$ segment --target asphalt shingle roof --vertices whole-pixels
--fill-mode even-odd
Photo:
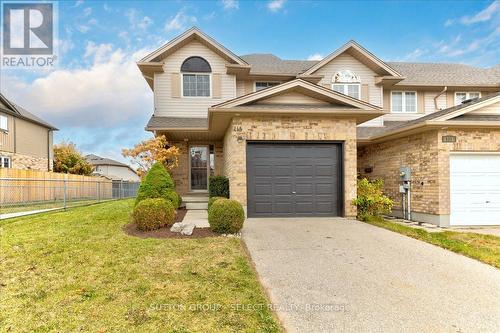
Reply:
[[[208,128],[208,118],[189,118],[173,117],[169,117],[155,116],[153,115],[146,126],[147,129],[164,128],[168,128],[172,129],[177,128],[198,128],[201,130]]]
[[[0,110],[2,110],[12,115],[16,116],[20,116],[20,117],[30,121],[48,128],[53,130],[57,130],[58,129],[54,126],[35,115],[18,105],[7,99],[4,95],[0,93],[0,99],[2,99],[8,102],[13,108],[11,111],[10,106],[6,105],[5,106],[10,109],[8,109],[0,107]]]
[[[93,154],[89,154],[85,156],[85,157],[90,164],[95,165],[109,165],[118,166],[129,167],[128,165],[112,159],[101,157],[97,155]]]
[[[436,63],[387,62],[387,64],[400,73],[406,78],[398,84],[403,85],[446,85],[450,86],[457,85],[500,85],[500,64],[490,68],[480,68],[462,64]],[[288,74],[297,75],[303,73],[319,61],[299,60],[284,60],[272,54],[248,54],[240,57],[252,66],[251,73]]]

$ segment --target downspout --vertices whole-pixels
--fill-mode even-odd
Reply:
[[[51,171],[50,168],[50,161],[51,157],[50,146],[50,139],[51,131],[49,128],[48,132],[47,141],[47,171]]]
[[[437,94],[434,98],[434,103],[436,112],[438,109],[438,104],[437,99],[443,94],[447,91],[447,86],[444,86],[443,90]]]

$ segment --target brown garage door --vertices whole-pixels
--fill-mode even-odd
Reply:
[[[342,179],[341,175],[342,147],[340,143],[268,143],[248,142],[247,147],[247,179],[248,213],[249,217],[296,216],[341,216]]]

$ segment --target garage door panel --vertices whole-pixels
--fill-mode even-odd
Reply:
[[[450,225],[496,225],[500,224],[500,183],[500,155],[468,154],[462,154],[458,155],[450,155]]]
[[[263,144],[249,143],[247,148],[248,196],[248,216],[336,216],[340,215],[339,204],[340,165],[341,152],[339,144],[329,143],[267,143]]]

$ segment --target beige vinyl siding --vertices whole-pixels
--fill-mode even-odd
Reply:
[[[258,102],[257,104],[289,104],[310,105],[329,105],[329,103],[327,102],[316,99],[297,92],[284,93],[284,94],[268,98]]]
[[[0,151],[14,152],[14,117],[5,113],[0,113],[0,115],[7,117],[8,127],[8,131],[6,132],[0,130]]]
[[[369,92],[368,102],[378,106],[382,106],[382,88],[375,85],[375,77],[377,74],[361,62],[352,56],[346,53],[343,53],[316,71],[313,75],[322,75],[324,76],[319,83],[319,85],[331,87],[332,79],[334,74],[341,70],[351,70],[361,78],[361,84],[366,84]],[[362,100],[366,99],[361,95]]]
[[[446,95],[444,93],[440,95],[437,99],[438,110],[436,110],[435,103],[435,99],[439,92],[422,92],[423,95],[424,93],[424,113],[427,114],[435,112],[439,110],[445,109],[447,108]]]
[[[35,156],[37,157],[48,158],[48,143],[49,139],[48,134],[48,129],[30,122],[18,118],[16,121],[16,151],[17,153]]]
[[[500,102],[498,102],[491,105],[483,107],[483,108],[467,113],[469,114],[475,114],[494,115],[500,115]]]
[[[207,117],[208,109],[211,106],[236,97],[236,82],[235,75],[226,75],[226,61],[221,57],[207,47],[197,41],[193,41],[166,58],[164,65],[164,73],[155,73],[154,80],[155,92],[154,90],[155,102],[155,115],[160,116],[185,117]],[[210,63],[212,74],[220,74],[220,98],[217,98],[213,92],[213,75],[211,81],[212,97],[182,97],[182,80],[179,74],[181,66],[185,59],[191,56],[198,56],[202,57]],[[173,80],[178,80],[180,97],[176,98],[172,96],[172,92],[177,91],[171,87]]]
[[[236,83],[236,93],[237,97],[241,96],[246,94],[245,89],[245,87],[246,81],[240,80],[239,79]]]

